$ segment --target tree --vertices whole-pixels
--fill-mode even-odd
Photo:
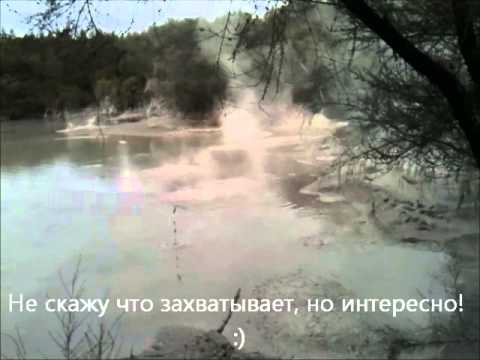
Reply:
[[[225,99],[227,94],[228,79],[220,66],[206,57],[199,45],[196,20],[173,21],[161,26],[154,26],[144,33],[119,36],[102,32],[98,29],[76,31],[71,26],[44,34],[27,35],[20,38],[3,33],[0,39],[2,50],[9,54],[2,62],[0,85],[2,106],[0,110],[2,117],[13,119],[32,117],[42,118],[42,114],[97,105],[107,97],[118,110],[122,111],[144,105],[147,79],[156,79],[159,84],[157,96],[162,97],[170,110],[192,120],[190,125],[200,125],[216,118],[216,110]]]
[[[319,74],[327,78],[334,74],[339,82],[341,74],[349,74],[350,79],[356,82],[357,86],[349,87],[341,97],[337,92],[335,101],[349,109],[351,121],[362,129],[361,156],[389,164],[402,161],[407,158],[424,167],[433,169],[440,165],[456,170],[471,166],[480,167],[480,129],[479,108],[480,104],[478,74],[480,67],[480,46],[478,38],[480,23],[480,3],[465,0],[459,1],[434,1],[392,0],[372,1],[359,0],[316,1],[301,1],[305,6],[298,6],[297,2],[290,1],[269,11],[265,21],[288,25],[266,27],[277,34],[264,36],[269,42],[270,64],[278,64],[277,74],[282,72],[283,42],[295,42],[295,37],[288,32],[289,24],[300,14],[304,18],[312,37],[317,36],[327,27],[336,35],[338,40],[349,48],[348,58],[336,58],[331,61],[323,55],[319,71],[311,71],[308,85],[293,90],[294,96],[312,104],[312,98],[322,98],[321,88],[313,85]],[[327,6],[335,9],[334,21],[326,26],[313,26],[308,22],[308,14],[320,8],[324,11]],[[345,55],[344,48],[336,46],[337,55]],[[245,41],[239,33],[240,44]],[[273,70],[267,68],[266,74],[271,74]],[[302,57],[299,53],[298,60],[302,64]]]
[[[156,95],[162,98],[163,102],[171,111],[179,113],[185,118],[193,120],[192,124],[212,120],[216,123],[215,112],[227,96],[228,78],[220,65],[207,58],[200,48],[198,36],[198,24],[196,20],[187,19],[182,21],[170,21],[163,25],[149,29],[147,35],[150,39],[153,55],[153,76],[156,80],[158,90]]]
[[[339,4],[343,5],[348,14],[353,17],[354,21],[359,21],[388,45],[388,47],[415,71],[419,75],[426,79],[432,87],[432,92],[438,92],[448,104],[449,110],[457,123],[446,126],[436,119],[437,132],[459,128],[468,142],[472,157],[480,168],[480,120],[479,116],[480,96],[480,44],[478,39],[480,26],[480,6],[478,2],[463,0],[453,0],[448,2],[426,1],[420,3],[407,0],[397,2],[387,1],[377,2],[375,7],[362,0],[339,0]],[[461,147],[457,148],[452,142],[448,146],[459,155],[465,155],[465,149]],[[461,68],[456,68],[453,61],[459,59],[460,54],[462,58]],[[456,46],[452,46],[452,33],[456,35]],[[420,83],[422,79],[417,78],[409,83]],[[448,40],[450,44],[436,44]],[[455,133],[452,139],[458,139]]]
[[[262,98],[271,87],[279,89],[281,81],[288,84],[289,61],[299,64],[291,72],[298,81],[292,84],[293,100],[317,111],[326,103],[324,94],[335,81],[338,88],[343,88],[343,95],[337,91],[327,100],[349,109],[349,119],[362,130],[363,138],[353,155],[365,157],[390,165],[408,160],[433,171],[438,166],[457,171],[471,167],[480,167],[480,135],[478,74],[480,65],[479,51],[480,3],[475,1],[438,1],[388,0],[376,1],[338,0],[326,1],[307,0],[297,1],[270,2],[270,7],[264,18],[247,17],[243,25],[226,34],[218,34],[223,38],[236,38],[233,58],[241,51],[251,54],[252,63],[248,73],[254,75],[264,87]],[[315,19],[314,12],[328,14],[333,21],[325,21],[326,16]],[[305,67],[304,58],[315,59],[315,63]],[[334,44],[320,50],[315,43]],[[346,86],[346,79],[356,86]]]
[[[480,169],[480,122],[479,118],[480,46],[479,42],[480,2],[473,0],[427,0],[420,2],[412,0],[286,0],[270,2],[268,11],[263,21],[246,16],[243,24],[237,24],[232,31],[229,26],[230,14],[226,19],[224,30],[219,34],[222,45],[226,38],[235,38],[237,44],[234,48],[232,58],[236,57],[240,49],[264,48],[253,58],[258,71],[251,71],[265,87],[264,95],[273,82],[278,90],[286,62],[286,44],[295,43],[295,34],[288,31],[290,23],[305,17],[304,27],[313,40],[323,27],[311,27],[307,15],[320,7],[332,9],[336,20],[329,30],[341,34],[350,48],[350,56],[339,71],[338,59],[329,62],[331,72],[337,76],[347,73],[353,74],[355,80],[362,83],[365,97],[345,98],[352,114],[364,113],[364,116],[352,116],[364,124],[363,128],[384,141],[366,141],[370,149],[364,154],[377,160],[392,163],[416,156],[422,166],[449,165],[456,162],[455,168],[459,168],[473,164]],[[49,0],[45,11],[31,18],[39,28],[51,27],[52,22],[70,9],[76,9],[75,14],[69,21],[76,29],[81,20],[91,28],[97,29],[90,9],[95,4],[90,0]],[[355,68],[358,58],[367,54],[371,59],[374,55],[379,59],[370,61],[378,66],[379,71],[365,70],[365,66]],[[300,47],[292,45],[293,52],[301,61],[302,52]],[[425,109],[437,110],[438,118],[426,112]],[[264,34],[256,39],[251,33]],[[379,113],[370,120],[368,114]],[[357,105],[363,103],[368,105],[362,108]],[[426,116],[420,119],[418,113]]]

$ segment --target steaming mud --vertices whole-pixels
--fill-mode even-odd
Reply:
[[[303,116],[294,110],[285,109],[272,128],[270,118],[247,98],[240,108],[226,108],[221,129],[154,131],[142,138],[148,132],[141,123],[120,125],[107,131],[108,137],[102,148],[97,139],[74,139],[75,131],[56,142],[45,141],[45,137],[29,139],[44,156],[38,160],[17,150],[26,144],[16,138],[4,144],[11,160],[2,165],[2,285],[2,331],[17,324],[24,330],[25,340],[46,354],[55,353],[55,349],[38,336],[37,323],[53,329],[56,325],[51,314],[40,313],[24,315],[4,313],[7,292],[22,293],[42,299],[46,289],[59,293],[56,269],[74,263],[79,253],[83,254],[88,293],[115,298],[229,298],[241,287],[243,297],[297,297],[301,300],[316,295],[403,298],[418,297],[418,288],[432,296],[446,297],[443,281],[449,256],[446,252],[409,246],[393,241],[393,235],[383,232],[370,217],[371,188],[349,185],[339,191],[336,174],[320,176],[339,151],[332,140],[334,131],[347,125],[316,114],[310,127],[299,129]],[[429,325],[428,315],[409,313],[394,321],[386,314],[370,314],[366,319],[339,313],[320,319],[311,314],[295,318],[282,314],[235,314],[224,334],[233,342],[233,328],[242,327],[247,333],[246,349],[284,357],[299,355],[322,357],[359,353],[351,347],[377,341],[356,336],[370,329],[388,325],[414,329]],[[192,326],[207,330],[217,328],[225,314],[129,313],[123,319],[123,336],[138,351],[144,348],[160,326],[171,325]],[[353,336],[358,343],[348,343]]]

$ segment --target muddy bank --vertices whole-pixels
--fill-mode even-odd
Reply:
[[[58,131],[59,134],[62,134],[70,138],[73,138],[81,136],[87,136],[101,140],[109,136],[116,137],[142,137],[147,138],[162,137],[183,136],[186,131],[193,135],[197,135],[216,133],[220,132],[220,128],[216,127],[208,128],[183,128],[161,124],[152,125],[147,118],[143,120],[134,122],[127,122],[119,124],[106,126],[102,125],[101,126],[91,125],[81,126],[69,128]]]
[[[54,253],[65,253],[71,245],[92,237],[87,228],[106,230],[83,248],[99,290],[108,287],[111,297],[126,298],[148,297],[225,298],[241,286],[244,298],[265,297],[298,297],[302,309],[306,297],[327,296],[338,299],[342,296],[404,298],[418,297],[418,290],[442,298],[448,295],[443,284],[451,257],[445,246],[431,248],[423,245],[434,241],[404,241],[403,231],[413,231],[409,237],[433,233],[434,229],[418,230],[423,222],[437,221],[441,230],[445,219],[436,218],[443,205],[428,203],[423,197],[404,197],[383,184],[342,173],[341,179],[329,168],[341,150],[335,145],[336,123],[320,118],[299,134],[298,122],[277,128],[257,126],[239,115],[220,129],[158,131],[154,134],[139,122],[112,126],[103,147],[85,137],[98,136],[96,129],[84,129],[85,135],[60,135],[53,145],[65,147],[65,154],[76,159],[65,167],[58,160],[48,174],[72,189],[87,189],[103,175],[104,186],[112,195],[99,197],[88,213],[73,211],[68,203],[40,208],[42,221],[36,228],[47,228],[55,244],[65,246]],[[390,327],[415,334],[419,327],[430,328],[428,316],[413,314],[392,321],[391,317],[372,314],[360,316],[335,312],[331,314],[302,313],[297,317],[286,314],[234,314],[223,335],[232,345],[236,340],[232,334],[238,326],[248,334],[245,349],[249,353],[259,352],[274,358],[290,358],[300,355],[314,358],[387,356],[389,350],[381,330]],[[124,323],[126,338],[135,345],[135,354],[152,349],[157,355],[179,353],[185,356],[184,345],[188,347],[190,356],[201,356],[194,339],[197,333],[201,338],[218,325],[221,314],[152,314],[129,314]],[[170,331],[179,340],[176,348],[166,347],[149,340],[162,326],[191,329]],[[212,348],[205,346],[211,356],[238,356],[217,337]],[[55,230],[66,208],[70,219],[93,215],[75,228],[67,221]],[[462,237],[460,255],[471,260],[471,240]],[[30,191],[22,182],[12,181],[11,194]],[[464,280],[468,285],[479,279],[473,265],[469,277]],[[9,287],[15,291],[19,283],[11,272]],[[471,285],[465,295],[478,305]],[[97,223],[105,213],[102,206],[111,214],[101,225]],[[172,221],[172,208],[177,210],[175,216],[175,238]],[[454,226],[449,233],[439,230],[446,239],[455,232]],[[42,248],[37,245],[31,252],[37,257]],[[39,315],[28,329],[43,321]],[[28,214],[29,220],[37,218],[34,212]],[[112,204],[113,194],[120,202]],[[422,219],[407,221],[408,216]],[[31,237],[26,231],[24,243]],[[66,233],[72,241],[64,242]],[[24,204],[26,197],[16,201]]]
[[[145,350],[138,355],[134,355],[129,358],[138,359],[266,359],[263,355],[257,352],[249,353],[235,349],[225,336],[214,330],[208,331],[189,327],[175,326],[168,326],[160,329],[157,334],[152,344]]]

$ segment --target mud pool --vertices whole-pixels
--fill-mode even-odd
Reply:
[[[311,164],[311,158],[328,159],[336,155],[328,145],[312,154],[312,142],[331,137],[333,126],[321,126],[307,138],[299,136],[297,129],[268,131],[246,123],[241,133],[236,126],[206,131],[181,130],[154,137],[109,135],[103,145],[96,135],[52,133],[40,126],[24,122],[2,131],[1,197],[2,333],[18,326],[32,354],[57,354],[46,330],[57,327],[55,316],[41,312],[30,314],[7,313],[6,301],[9,293],[44,299],[47,294],[61,293],[58,277],[59,268],[68,276],[80,254],[87,295],[114,298],[231,298],[240,287],[244,297],[308,297],[342,293],[359,297],[419,298],[419,291],[433,297],[446,297],[444,282],[449,256],[446,252],[395,241],[369,218],[371,195],[361,188],[343,192],[333,190],[320,194],[305,190],[320,175],[321,166]],[[328,356],[355,353],[355,343],[367,329],[387,325],[407,329],[428,326],[429,314],[401,314],[394,321],[389,314],[374,313],[360,318],[351,314],[339,314],[334,318],[314,318],[310,316],[235,314],[223,334],[233,342],[233,330],[241,326],[247,333],[245,350],[280,356]],[[130,313],[123,316],[121,329],[126,351],[144,349],[161,326],[184,325],[207,330],[217,328],[226,314]]]

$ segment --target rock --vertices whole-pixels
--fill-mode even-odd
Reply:
[[[133,357],[136,359],[221,359],[242,359],[265,358],[261,353],[249,353],[241,351],[235,349],[223,335],[213,330],[207,331],[191,327],[181,326],[165,326],[159,330],[152,345],[140,354]]]
[[[418,181],[417,180],[405,175],[402,175],[401,178],[406,182],[411,185],[417,185],[418,183]]]
[[[333,203],[342,202],[346,200],[344,196],[336,193],[330,192],[326,192],[324,193],[320,193],[318,196],[319,201],[323,202],[324,203]]]
[[[110,118],[110,122],[113,124],[119,124],[124,123],[137,122],[142,120],[146,118],[144,113],[139,113],[127,112],[118,116],[112,117]]]
[[[437,359],[441,360],[452,359],[478,359],[479,347],[478,342],[459,341],[451,343],[448,342],[429,345],[427,341],[426,345],[419,345],[412,347],[400,348],[396,358],[399,359]]]
[[[320,248],[333,242],[334,237],[331,235],[311,235],[313,236],[308,236],[301,238],[301,239],[303,246],[307,247],[311,247]]]
[[[327,192],[337,190],[338,186],[338,180],[336,176],[331,175],[327,175],[319,178],[310,184],[300,189],[300,193],[306,195],[317,195],[321,192]]]
[[[423,225],[418,226],[417,229],[417,230],[422,231],[427,231],[432,229],[428,226],[421,224]]]
[[[413,237],[405,237],[407,238],[402,238],[401,241],[405,243],[415,244],[427,240]]]
[[[420,209],[424,208],[424,206],[421,202],[417,200],[416,206],[418,207],[416,208],[422,208]]]
[[[256,287],[253,291],[253,297],[262,299],[295,298],[295,305],[298,309],[298,315],[286,312],[271,312],[259,314],[255,318],[255,325],[266,341],[274,344],[278,351],[288,358],[289,355],[301,358],[308,354],[319,352],[326,354],[326,358],[330,358],[334,355],[339,358],[352,358],[353,353],[360,354],[368,347],[370,351],[378,345],[380,348],[380,340],[374,331],[365,331],[365,324],[361,313],[342,311],[342,300],[355,298],[354,294],[343,287],[338,281],[319,276],[309,276],[300,271],[280,277],[270,279]],[[326,312],[307,311],[308,299],[331,299],[335,305],[333,311]],[[291,353],[293,345],[296,353]]]

